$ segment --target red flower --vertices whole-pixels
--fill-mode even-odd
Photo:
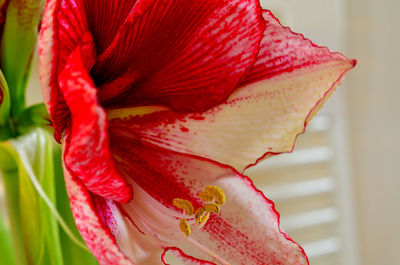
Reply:
[[[321,47],[281,26],[269,11],[262,11],[257,0],[119,0],[48,0],[44,16],[40,43],[41,79],[44,95],[58,138],[63,141],[65,175],[72,208],[77,225],[89,247],[101,264],[157,264],[164,260],[164,255],[168,250],[189,264],[307,264],[307,259],[302,249],[280,230],[278,216],[271,202],[241,173],[260,158],[291,150],[297,135],[303,132],[305,126],[355,62]]]

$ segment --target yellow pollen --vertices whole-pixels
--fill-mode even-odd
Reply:
[[[180,209],[184,210],[187,215],[192,215],[194,212],[194,208],[191,202],[183,199],[182,199],[177,198],[173,199],[173,205],[179,209]]]
[[[226,199],[224,191],[220,188],[216,186],[206,186],[206,187],[199,195],[202,200],[209,202],[214,202],[219,205],[223,205],[225,203]]]
[[[219,213],[220,211],[220,206],[218,204],[214,203],[209,203],[211,204],[206,204],[204,207],[205,210],[209,212]]]
[[[203,216],[202,217],[200,221],[199,220],[199,225],[204,225],[208,220],[210,216],[210,212],[208,212]]]
[[[191,232],[191,228],[187,220],[185,219],[181,219],[179,224],[181,231],[185,233],[186,236],[190,236]]]

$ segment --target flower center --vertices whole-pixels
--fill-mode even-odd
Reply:
[[[214,213],[218,214],[220,211],[220,207],[226,202],[226,197],[224,191],[220,188],[216,186],[207,186],[198,196],[207,203],[200,207],[195,210],[193,205],[190,201],[178,198],[173,199],[173,205],[177,208],[183,211],[186,215],[192,216],[196,223],[200,228],[205,225],[210,217],[210,213]],[[179,226],[181,230],[186,236],[190,236],[191,232],[191,226],[186,218],[182,218],[180,221]]]

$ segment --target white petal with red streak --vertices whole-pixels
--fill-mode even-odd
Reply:
[[[108,226],[122,252],[135,264],[139,265],[143,264],[150,265],[156,265],[161,264],[161,256],[164,250],[157,238],[144,233],[145,229],[139,229],[141,223],[139,218],[135,218],[133,212],[136,212],[140,209],[141,204],[138,205],[139,209],[133,208],[134,203],[130,203],[127,208],[131,209],[132,215],[128,216],[125,210],[122,210],[124,206],[119,205],[112,201],[104,199],[100,197],[96,197],[94,200],[98,214],[101,216],[102,222]],[[140,191],[135,188],[135,201],[140,195]]]
[[[246,77],[242,81],[242,86],[229,97],[226,102],[202,113],[194,114],[180,114],[158,107],[115,109],[109,111],[110,124],[123,130],[146,142],[179,152],[199,156],[232,166],[239,171],[243,171],[248,165],[253,164],[260,158],[268,154],[273,154],[291,151],[297,136],[303,132],[307,123],[324,102],[340,83],[345,73],[354,67],[355,62],[337,53],[332,53],[326,48],[318,47],[301,35],[295,34],[287,28],[282,27],[274,17],[268,12],[264,12],[267,26],[256,63],[249,70]]]

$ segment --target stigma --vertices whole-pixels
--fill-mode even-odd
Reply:
[[[221,207],[226,201],[226,197],[224,191],[220,188],[216,186],[206,186],[204,190],[200,192],[199,197],[206,203],[200,207],[195,210],[192,203],[190,201],[178,198],[173,199],[173,205],[177,208],[183,211],[190,218],[184,218],[180,219],[179,228],[183,232],[185,236],[190,236],[191,232],[191,227],[189,223],[188,219],[194,219],[195,222],[200,228],[206,224],[210,217],[210,214],[213,213],[217,214],[220,213]]]

